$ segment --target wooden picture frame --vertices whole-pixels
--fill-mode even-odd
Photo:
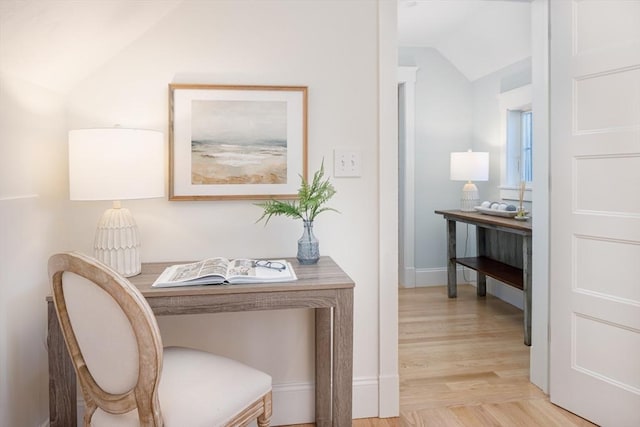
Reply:
[[[246,86],[191,84],[169,84],[169,200],[237,200],[292,199],[296,198],[301,176],[307,179],[307,87],[297,86]]]

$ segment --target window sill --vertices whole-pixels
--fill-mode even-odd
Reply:
[[[503,185],[498,187],[500,193],[500,197],[502,200],[506,200],[519,202],[519,186],[513,186]],[[532,202],[532,195],[533,191],[532,186],[528,185],[525,190],[524,198],[523,202]]]

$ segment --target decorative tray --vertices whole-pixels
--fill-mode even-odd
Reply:
[[[474,209],[479,212],[483,214],[491,215],[496,216],[512,218],[516,216],[517,215],[517,211],[509,211],[486,208],[479,206],[474,207]],[[529,213],[525,211],[525,214]]]

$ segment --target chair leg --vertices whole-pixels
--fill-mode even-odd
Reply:
[[[257,418],[257,423],[259,427],[269,427],[270,425],[272,413],[272,392],[270,391],[264,396],[263,400],[264,408],[264,412]]]

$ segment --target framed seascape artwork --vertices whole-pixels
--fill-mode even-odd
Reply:
[[[307,178],[307,88],[290,86],[241,86],[182,84],[169,84],[169,200],[289,199],[296,198],[301,176]]]

